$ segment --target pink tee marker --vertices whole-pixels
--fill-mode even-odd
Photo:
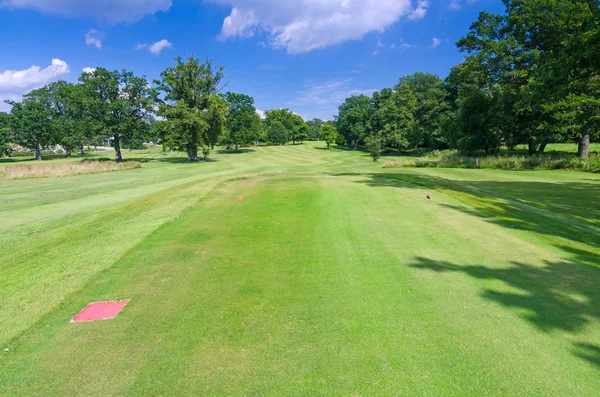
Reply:
[[[130,299],[129,299],[117,302],[95,302],[88,305],[80,312],[76,316],[72,318],[70,322],[86,322],[111,319],[115,318],[120,311],[126,306]]]
[[[242,202],[243,201],[243,197],[239,196],[241,197],[238,197],[238,202]]]
[[[433,196],[431,195],[427,195],[427,199],[429,200],[433,200]]]

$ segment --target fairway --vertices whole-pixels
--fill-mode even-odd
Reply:
[[[599,395],[600,380],[600,176],[562,171],[495,171],[448,169],[384,169],[363,153],[324,149],[322,142],[296,146],[257,148],[237,155],[223,150],[209,163],[185,164],[176,156],[153,151],[128,156],[143,161],[142,169],[99,174],[29,180],[0,181],[0,324],[0,364],[0,395],[127,395],[347,395]],[[73,324],[68,321],[91,302],[132,299],[114,320]]]

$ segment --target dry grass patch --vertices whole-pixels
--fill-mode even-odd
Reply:
[[[104,161],[95,161],[85,160],[80,163],[62,164],[46,164],[22,165],[7,167],[0,167],[0,173],[7,179],[41,178],[50,177],[57,177],[73,175],[118,171],[136,169],[141,167],[140,162],[131,161],[120,163],[116,163]]]

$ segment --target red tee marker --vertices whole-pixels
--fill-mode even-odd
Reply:
[[[433,196],[431,195],[427,195],[427,199],[429,200],[433,200]]]
[[[242,202],[243,201],[243,197],[239,196],[241,197],[238,197],[238,202]]]
[[[126,306],[130,299],[117,302],[96,302],[92,303],[87,306],[73,318],[70,322],[86,322],[111,319],[115,318],[120,311]]]

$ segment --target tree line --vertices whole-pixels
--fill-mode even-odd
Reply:
[[[22,101],[6,101],[13,107],[10,114],[0,113],[0,150],[5,153],[9,151],[8,142],[16,143],[34,150],[36,159],[40,160],[42,149],[51,145],[60,145],[69,157],[75,149],[83,153],[85,145],[110,142],[115,151],[115,161],[123,162],[122,147],[142,147],[144,142],[161,142],[164,148],[185,152],[190,161],[198,161],[201,154],[205,159],[217,143],[237,150],[241,147],[260,143],[277,145],[294,144],[307,140],[319,140],[323,134],[329,145],[338,137],[331,133],[333,124],[317,119],[306,122],[298,115],[287,109],[266,110],[264,120],[257,114],[252,96],[224,91],[224,66],[216,67],[209,61],[201,62],[197,57],[191,56],[186,59],[176,58],[175,65],[164,70],[151,86],[149,81],[128,71],[111,71],[101,68],[82,73],[77,83],[55,82],[24,95]]]
[[[412,148],[454,148],[467,152],[497,153],[502,146],[512,150],[518,145],[526,145],[530,154],[543,153],[548,143],[561,142],[578,142],[580,158],[588,157],[590,139],[597,137],[600,124],[600,10],[597,0],[503,0],[506,9],[504,14],[480,13],[479,17],[471,26],[468,34],[456,43],[458,48],[468,54],[463,62],[455,66],[444,80],[432,74],[420,73],[401,78],[396,86],[376,92],[371,96],[362,95],[349,97],[339,108],[335,123],[346,144],[355,148],[364,143],[376,156],[382,148],[400,151]]]

